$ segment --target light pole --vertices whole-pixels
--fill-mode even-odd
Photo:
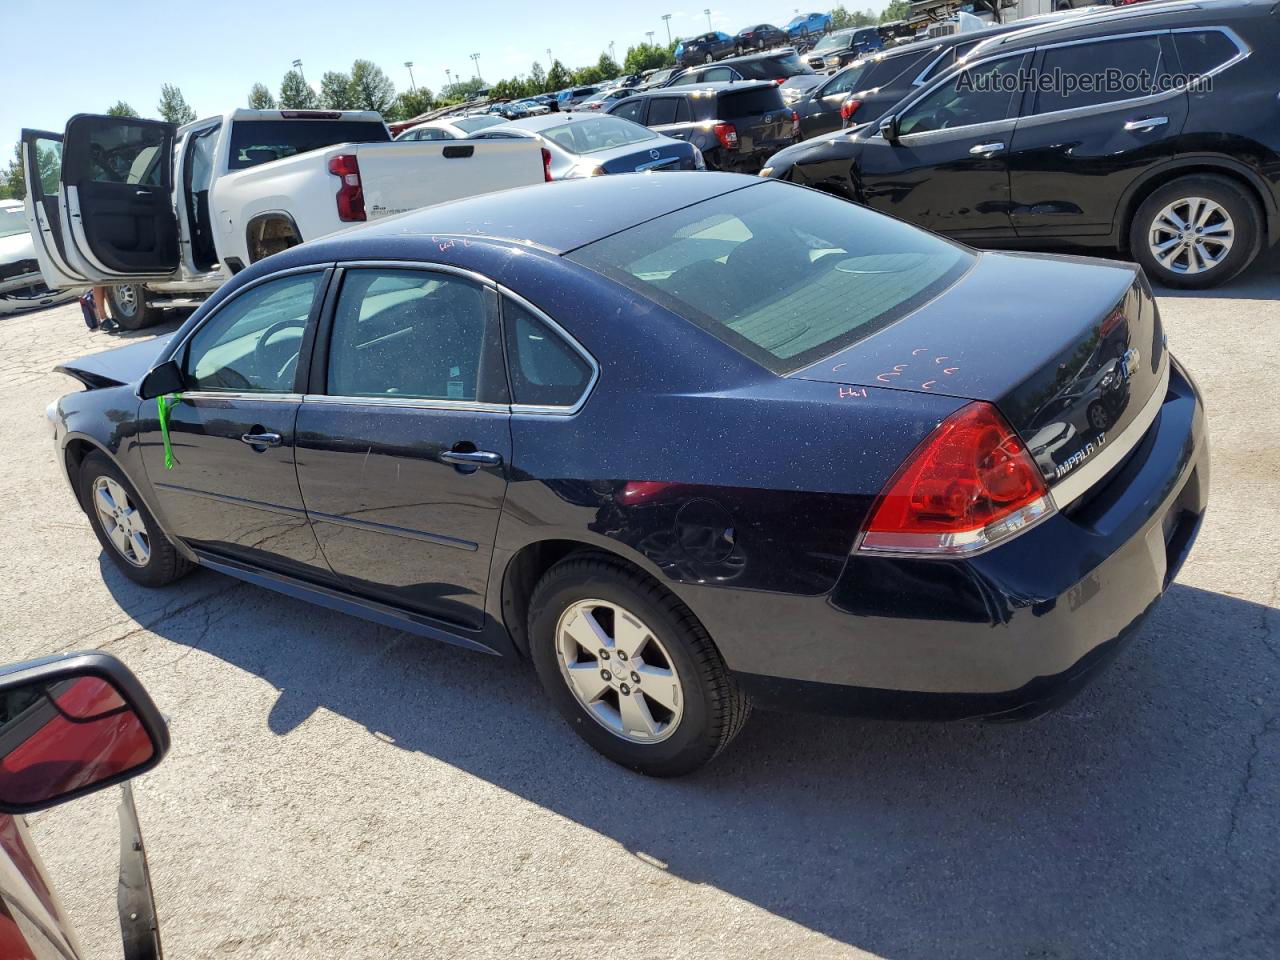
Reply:
[[[615,53],[615,41],[611,40],[608,45],[609,55],[610,60],[616,62]]]
[[[709,31],[713,30],[712,29],[711,12],[710,8],[704,9],[704,13],[707,17]]]
[[[482,78],[478,66],[478,61],[480,57],[480,53],[472,53],[470,57],[473,61],[475,68],[476,79],[482,82]]]
[[[416,92],[416,84],[414,78],[412,69],[415,64],[411,61],[407,61],[403,64],[409,71],[411,83],[411,88],[415,94]]]
[[[668,46],[671,42],[671,34],[669,21],[673,15],[669,13],[662,15],[661,19],[665,22],[668,39]]]
[[[303,61],[300,59],[294,59],[292,62],[292,67],[297,70],[305,83],[305,75],[303,72]]]
[[[546,52],[548,59],[549,69],[554,66],[554,62],[551,49],[547,48]]]
[[[445,68],[446,77],[447,81],[447,87],[452,88],[454,82],[452,77],[452,73],[449,68]]]
[[[651,47],[653,44],[653,40],[655,33],[654,31],[647,31],[646,34],[648,42]]]

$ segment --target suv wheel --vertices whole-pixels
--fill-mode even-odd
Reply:
[[[609,557],[571,557],[550,569],[538,582],[531,600],[528,625],[531,653],[541,684],[559,711],[587,743],[612,761],[652,776],[669,777],[691,772],[714,758],[738,733],[750,713],[750,703],[736,685],[709,636],[688,608],[652,580]]]
[[[139,330],[151,325],[159,320],[161,311],[148,305],[144,287],[139,284],[122,284],[108,288],[108,298],[111,315],[123,330]]]
[[[1233,181],[1213,175],[1196,175],[1180,178],[1154,191],[1137,210],[1129,229],[1130,252],[1155,282],[1177,288],[1207,288],[1229,280],[1250,264],[1259,252],[1263,220],[1255,200]]]
[[[176,551],[122,472],[101,452],[93,452],[84,459],[79,475],[79,493],[97,538],[118,569],[132,580],[144,586],[159,587],[178,579],[192,569],[192,564]]]

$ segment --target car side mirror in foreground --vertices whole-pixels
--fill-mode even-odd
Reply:
[[[182,374],[176,362],[170,359],[154,367],[144,376],[139,386],[138,394],[141,399],[153,399],[157,397],[179,392],[183,390]]]
[[[135,676],[117,659],[105,653],[81,653],[26,662],[0,670],[0,814],[31,813],[128,780],[157,766],[169,748],[169,734],[162,716]]]

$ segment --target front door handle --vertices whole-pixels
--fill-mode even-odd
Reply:
[[[1128,132],[1138,131],[1139,132],[1148,132],[1156,127],[1168,124],[1169,120],[1168,116],[1158,116],[1135,119],[1128,121],[1124,124],[1123,129]]]
[[[499,453],[488,451],[473,451],[469,452],[448,450],[440,453],[440,459],[444,462],[459,466],[497,466],[502,464],[502,457]]]
[[[1002,142],[990,142],[992,143],[979,144],[971,147],[969,151],[971,155],[989,156],[1004,150],[1006,145]]]
[[[246,433],[240,436],[241,442],[256,447],[261,446],[265,447],[270,446],[277,446],[281,444],[283,439],[280,434],[272,432],[264,432],[262,433]]]

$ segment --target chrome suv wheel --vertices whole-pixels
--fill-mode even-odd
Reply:
[[[1148,242],[1151,255],[1165,268],[1180,274],[1195,274],[1218,267],[1232,252],[1235,236],[1235,224],[1226,208],[1212,200],[1201,197],[1186,197],[1166,205],[1155,217],[1148,232]]]
[[[120,556],[135,567],[145,567],[151,558],[150,536],[141,513],[131,501],[123,487],[111,477],[100,476],[93,483],[93,504],[109,540]]]

